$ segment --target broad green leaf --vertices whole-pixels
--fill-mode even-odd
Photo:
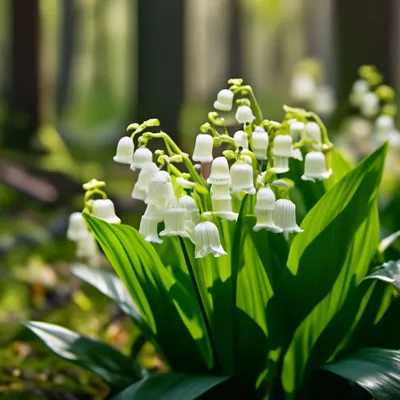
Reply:
[[[54,354],[72,363],[89,370],[101,377],[105,381],[113,388],[125,388],[133,382],[141,379],[141,372],[139,367],[134,360],[127,357],[115,349],[102,342],[89,338],[59,326],[41,322],[30,321],[25,324]]]
[[[387,283],[391,283],[400,294],[400,260],[396,261],[389,261],[382,265],[379,269],[375,270],[372,274],[368,275],[365,279],[376,279]]]
[[[324,183],[326,191],[330,189],[346,175],[354,166],[354,165],[344,158],[342,154],[338,150],[334,149],[329,153],[327,155],[327,161],[328,167],[332,169],[332,174],[329,179],[325,180]]]
[[[346,379],[353,381],[366,390],[374,397],[378,400],[398,400],[400,391],[400,351],[377,348],[365,348],[336,362],[324,366],[323,369],[329,371]]]
[[[193,400],[205,394],[215,387],[227,381],[229,377],[207,376],[201,376],[177,373],[164,373],[151,375],[131,386],[112,398],[112,400],[148,400],[152,399],[163,400]]]
[[[120,279],[115,275],[109,272],[103,270],[92,268],[82,264],[76,264],[71,267],[72,273],[79,278],[97,289],[116,303],[121,309],[123,311],[132,318],[136,325],[142,328],[143,322],[142,318],[128,291]]]
[[[194,244],[187,239],[181,240],[183,250],[187,267],[191,268],[195,281],[198,294],[199,300],[206,315],[212,344],[215,356],[215,367],[213,372],[225,375],[229,375],[233,374],[233,358],[234,354],[232,338],[232,333],[234,329],[233,320],[233,309],[231,305],[233,297],[230,260],[231,254],[233,232],[235,228],[235,222],[223,220],[213,220],[219,229],[222,245],[228,254],[218,258],[209,255],[200,259],[195,258]]]
[[[124,225],[112,225],[93,216],[85,215],[90,228],[96,237],[109,260],[129,291],[142,316],[143,320],[148,324],[157,339],[157,349],[175,371],[201,372],[207,370],[206,364],[209,359],[210,345],[201,312],[198,305],[191,295],[190,291],[174,278],[161,261],[153,246],[145,241],[142,237],[134,228]]]
[[[294,391],[302,376],[309,352],[320,334],[344,303],[349,292],[359,285],[366,274],[371,260],[377,249],[379,237],[379,228],[375,203],[386,151],[386,147],[382,147],[346,175],[329,191],[321,199],[308,214],[301,225],[304,231],[293,240],[288,259],[288,268],[281,277],[277,290],[278,295],[269,302],[267,313],[270,336],[273,335],[273,349],[288,346],[294,332],[298,329],[285,360],[283,379],[285,390],[290,393]],[[279,315],[279,310],[286,310],[283,315]]]

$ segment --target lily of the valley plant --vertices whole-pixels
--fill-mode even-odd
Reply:
[[[97,373],[109,382],[115,399],[168,399],[221,398],[250,399],[279,398],[292,399],[329,398],[331,390],[327,385],[318,393],[321,377],[315,379],[318,369],[333,388],[338,375],[356,383],[378,399],[399,399],[400,393],[400,308],[392,286],[378,281],[397,283],[399,266],[395,261],[387,264],[365,280],[384,260],[384,248],[379,245],[379,221],[376,201],[386,152],[385,144],[356,166],[349,165],[333,147],[324,125],[315,113],[284,106],[285,114],[282,123],[264,119],[251,87],[244,85],[241,79],[231,79],[228,88],[219,92],[207,122],[202,125],[190,155],[181,150],[164,131],[158,131],[158,119],[128,125],[129,134],[119,141],[114,160],[139,173],[130,197],[143,201],[147,205],[138,229],[120,223],[113,204],[104,191],[104,182],[93,180],[85,185],[84,211],[71,216],[67,237],[77,242],[77,257],[87,258],[98,253],[92,237],[97,240],[119,277],[83,266],[73,267],[76,274],[111,298],[131,317],[147,340],[153,344],[168,372],[151,374],[139,366],[134,358],[122,355],[104,344],[52,325],[36,322],[26,324],[57,354]],[[153,154],[147,146],[154,140],[161,145]],[[355,388],[349,384],[342,387],[350,393]]]

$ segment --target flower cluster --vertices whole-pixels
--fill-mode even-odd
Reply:
[[[164,236],[178,236],[192,241],[195,246],[195,258],[202,258],[209,254],[219,257],[226,254],[221,244],[220,234],[214,219],[237,220],[241,202],[245,195],[255,196],[254,214],[256,218],[254,231],[266,230],[275,233],[297,233],[302,232],[296,221],[296,208],[289,195],[292,181],[282,174],[290,173],[291,158],[297,162],[304,162],[303,180],[312,181],[328,179],[332,172],[327,166],[326,154],[332,147],[323,124],[314,113],[285,106],[286,116],[281,123],[263,119],[251,87],[243,84],[242,79],[231,79],[229,89],[220,90],[213,105],[216,110],[228,113],[236,106],[235,119],[240,128],[231,136],[224,120],[215,110],[208,114],[209,121],[200,127],[191,157],[180,149],[164,131],[151,132],[160,122],[156,119],[129,125],[128,130],[133,130],[132,134],[119,140],[114,158],[115,162],[129,165],[131,169],[139,173],[130,197],[144,202],[147,206],[140,223],[139,231],[146,241],[153,243],[161,243]],[[97,185],[89,182],[85,199],[85,209],[94,215],[111,223],[120,223],[112,203]],[[153,154],[147,146],[149,141],[162,138],[165,150],[156,150]],[[100,195],[101,199],[92,199]]]

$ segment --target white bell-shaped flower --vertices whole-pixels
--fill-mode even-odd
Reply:
[[[109,199],[97,199],[93,201],[92,208],[92,214],[97,217],[109,223],[113,223],[117,224],[121,222],[120,218],[116,216],[114,203]]]
[[[381,115],[375,120],[374,129],[375,127],[375,132],[379,135],[389,135],[390,132],[394,129],[395,129],[395,125],[394,118],[388,115]]]
[[[113,158],[114,161],[118,163],[126,164],[130,164],[133,162],[134,146],[133,140],[128,136],[125,136],[119,140],[117,147],[116,154]]]
[[[243,149],[248,149],[249,145],[248,136],[244,131],[240,130],[236,132],[235,132],[234,136],[233,136],[235,144],[237,147],[241,147]]]
[[[362,115],[368,118],[369,118],[373,117],[378,114],[380,106],[380,101],[378,97],[375,93],[371,92],[367,92],[362,98],[362,100],[360,106],[360,111]]]
[[[279,156],[290,157],[292,152],[293,138],[289,135],[278,135],[274,138],[274,142],[273,155],[275,156]]]
[[[213,213],[225,219],[230,220],[237,220],[237,214],[232,211],[232,198],[230,192],[230,185],[226,184],[227,185],[211,185],[211,191],[212,205]]]
[[[312,148],[316,150],[320,150],[322,146],[322,138],[321,129],[319,125],[315,122],[309,122],[305,125],[306,135],[307,139],[312,142]]]
[[[256,127],[253,133],[252,134],[252,149],[255,155],[258,160],[266,160],[267,158],[267,152],[269,144],[269,138],[267,132],[261,127]]]
[[[160,231],[160,236],[174,236],[189,237],[189,233],[186,229],[186,222],[188,218],[188,211],[183,208],[170,208],[164,211],[164,220],[165,228],[161,233]]]
[[[292,79],[290,91],[291,96],[293,100],[300,102],[305,102],[312,101],[316,94],[317,90],[317,86],[315,80],[310,75],[303,73],[296,73]]]
[[[305,166],[304,173],[301,178],[304,180],[308,180],[311,181],[328,179],[332,173],[331,169],[327,170],[326,165],[326,160],[325,155],[321,152],[312,151],[307,154],[305,158]]]
[[[272,211],[275,209],[276,197],[272,189],[268,186],[267,187],[259,189],[257,193],[255,208],[255,210],[267,210]]]
[[[369,84],[364,80],[358,80],[354,82],[351,92],[350,97],[350,101],[353,106],[358,107],[361,105],[362,101],[364,95],[369,92]]]
[[[85,222],[83,216],[81,212],[75,212],[70,215],[68,223],[67,234],[66,234],[68,239],[72,241],[78,241],[82,239],[83,239],[90,234]]]
[[[313,102],[313,110],[318,114],[324,117],[329,117],[334,111],[336,107],[336,101],[333,89],[330,85],[319,85],[316,96]]]
[[[132,198],[144,201],[147,197],[148,189],[152,175],[159,170],[158,166],[153,162],[145,164],[138,174],[138,179],[133,189],[131,196]]]
[[[161,240],[158,234],[158,225],[160,221],[157,217],[147,216],[148,215],[143,215],[141,219],[139,228],[139,232],[147,242],[154,243],[162,243],[162,238]]]
[[[303,122],[295,120],[290,125],[290,134],[295,141],[299,140],[305,128],[305,124]]]
[[[75,255],[78,258],[93,259],[98,257],[99,253],[98,247],[95,239],[93,235],[92,234],[88,234],[87,236],[81,239],[76,242],[77,244]]]
[[[250,107],[246,105],[240,105],[237,109],[235,116],[235,118],[239,124],[245,124],[253,122],[255,118],[252,111]]]
[[[153,153],[146,147],[139,147],[135,152],[133,157],[133,161],[130,167],[132,170],[141,169],[146,165],[152,162]]]
[[[272,172],[279,173],[284,173],[289,171],[289,159],[292,155],[293,140],[290,135],[279,135],[274,138],[274,147],[273,151],[274,157],[274,167],[270,169]]]
[[[174,197],[174,193],[173,186],[171,180],[171,176],[165,171],[156,171],[152,176],[149,183],[147,196],[144,203],[154,205],[157,209],[161,210],[165,210],[167,208],[168,204]]]
[[[231,182],[228,162],[226,158],[221,156],[214,159],[211,165],[211,171],[210,175],[207,180],[207,183],[214,185],[230,185]]]
[[[273,215],[273,219],[276,225],[283,230],[283,232],[291,233],[292,232],[303,232],[303,230],[297,225],[296,220],[296,207],[294,203],[290,200],[286,199],[279,199],[275,205],[275,209]]]
[[[213,159],[212,150],[213,152],[213,137],[210,135],[201,133],[196,136],[195,147],[193,153],[192,159],[195,161],[204,162],[211,162]]]
[[[254,231],[257,232],[261,230],[266,230],[275,233],[280,233],[284,231],[274,223],[273,216],[274,211],[256,209],[255,212],[255,216],[257,217],[257,221],[255,226],[253,228]]]
[[[158,222],[162,222],[163,220],[163,211],[159,210],[158,208],[151,204],[148,204],[144,213],[145,216],[157,219]]]
[[[227,254],[221,245],[219,233],[217,226],[214,223],[207,221],[198,224],[195,228],[194,234],[195,236],[195,258],[202,258],[210,254],[214,255],[216,257],[222,256]]]
[[[217,95],[217,99],[214,103],[214,108],[221,111],[229,111],[232,109],[234,96],[233,92],[227,89],[222,89]]]
[[[200,213],[195,201],[191,196],[186,195],[179,198],[179,206],[187,210],[189,214],[189,216],[194,225],[197,225],[200,221]]]
[[[230,170],[231,180],[231,193],[237,193],[243,191],[250,194],[254,194],[256,191],[254,186],[253,175],[253,168],[249,164],[241,162],[237,162],[232,165]]]

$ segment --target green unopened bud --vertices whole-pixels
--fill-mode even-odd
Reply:
[[[173,163],[181,163],[183,160],[182,156],[178,154],[175,154],[170,157],[169,161]]]
[[[375,94],[379,97],[381,101],[390,103],[389,102],[393,101],[394,97],[395,97],[395,93],[394,89],[387,85],[381,85],[375,90]]]
[[[129,124],[126,130],[128,131],[132,130],[136,130],[139,126],[139,124],[137,123],[132,123],[130,124]]]
[[[232,78],[228,80],[228,84],[232,85],[241,86],[243,83],[243,79],[241,78]]]
[[[206,133],[210,131],[212,129],[211,125],[207,122],[200,126],[200,130],[202,133]]]
[[[213,146],[218,147],[220,147],[222,143],[222,139],[218,137],[214,137],[213,140]]]
[[[143,125],[147,127],[161,126],[160,125],[160,121],[158,119],[154,118],[148,120],[143,122]]]
[[[395,117],[397,113],[397,107],[395,104],[391,103],[389,104],[384,104],[381,109],[381,114],[383,115],[387,115],[393,117]]]
[[[228,159],[228,160],[235,159],[235,153],[231,150],[227,150],[223,151],[223,153],[224,157]]]

